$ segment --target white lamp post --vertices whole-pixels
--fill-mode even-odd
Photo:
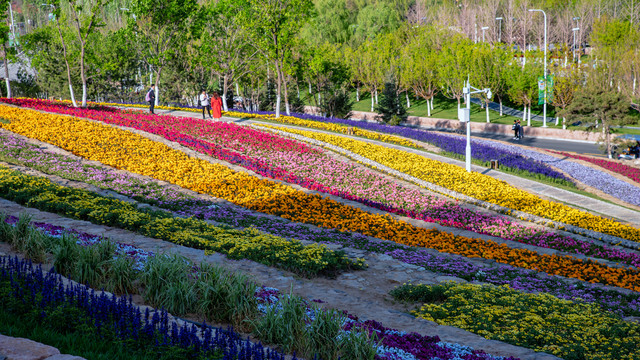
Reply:
[[[547,127],[546,121],[547,107],[547,18],[546,14],[543,10],[539,9],[528,9],[529,12],[541,12],[544,17],[544,77],[543,75],[544,81],[544,88],[543,117],[543,127]]]
[[[482,32],[482,39],[483,39],[482,41],[484,44],[485,40],[485,30],[489,29],[489,27],[485,27],[487,26],[481,28]]]
[[[481,93],[486,93],[487,98],[491,98],[492,96],[491,90],[487,88],[483,89],[478,89],[470,85],[469,80],[467,80],[464,86],[463,91],[464,96],[465,94],[466,108],[459,109],[459,120],[466,123],[466,146],[465,163],[467,172],[471,172],[471,153],[470,130],[470,98],[472,94]]]
[[[580,17],[573,17],[573,20],[576,21],[576,25],[574,29],[572,29],[574,32],[574,57],[575,55],[575,38],[576,34],[575,31],[579,31],[580,30],[579,23]],[[581,60],[581,52],[579,52],[578,59],[578,63],[580,66]],[[580,40],[579,38],[578,40]]]
[[[573,35],[573,60],[575,63],[576,59],[576,32],[580,30],[579,27],[577,27],[572,29]]]
[[[495,20],[498,21],[499,21],[499,37],[498,41],[500,44],[501,40],[501,25],[503,18],[501,17],[496,17]]]

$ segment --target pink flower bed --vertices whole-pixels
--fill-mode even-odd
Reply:
[[[439,198],[398,183],[376,172],[349,162],[341,161],[330,156],[324,150],[313,148],[303,143],[246,127],[228,123],[217,122],[213,123],[201,119],[151,115],[137,111],[127,111],[103,107],[93,109],[73,108],[63,104],[40,100],[14,100],[4,99],[5,102],[51,112],[61,113],[98,120],[107,123],[130,127],[158,135],[219,159],[237,164],[267,177],[298,184],[306,188],[319,191],[362,203],[389,212],[427,221],[533,245],[622,262],[640,268],[640,255],[598,245],[564,236],[548,231],[518,224],[506,217],[477,212],[461,206],[453,200]]]

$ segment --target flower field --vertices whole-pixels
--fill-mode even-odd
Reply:
[[[522,225],[510,217],[469,209],[459,203],[397,182],[374,170],[334,156],[327,150],[254,128],[107,108],[75,109],[50,102],[18,100],[21,105],[57,114],[0,105],[0,159],[20,170],[29,169],[75,182],[67,186],[0,166],[0,197],[44,211],[133,231],[146,236],[226,255],[230,259],[248,259],[310,277],[320,275],[334,276],[350,270],[368,271],[362,259],[348,259],[343,252],[330,250],[323,244],[335,244],[382,255],[436,274],[453,276],[476,284],[403,285],[391,293],[398,300],[422,304],[412,315],[470,331],[478,335],[570,359],[636,359],[637,325],[622,318],[640,315],[640,252],[576,239],[540,226]],[[310,301],[284,294],[266,285],[246,293],[247,284],[206,264],[193,265],[180,257],[157,256],[130,245],[114,244],[117,256],[136,259],[144,301],[175,314],[202,314],[206,319],[241,324],[260,340],[303,357],[337,358],[389,360],[408,359],[504,359],[428,336],[388,328],[373,320],[362,321],[346,312],[321,310]],[[522,202],[522,209],[545,212],[547,218],[569,215],[577,226],[638,241],[638,229],[539,199],[500,182],[413,157],[409,153],[331,135],[288,129],[283,130],[330,143],[408,174],[462,192],[461,184],[479,183],[478,188],[467,186],[469,192],[504,206]],[[158,331],[161,347],[197,358],[199,346],[215,359],[219,353],[202,338],[205,327],[172,327],[166,314],[158,311],[159,319],[151,325],[131,318],[119,320],[117,333],[147,342],[152,327]],[[355,201],[384,211],[531,245],[506,244],[419,227],[388,215],[375,214],[321,195],[307,193],[289,184]],[[32,224],[52,238],[46,244],[54,259],[63,255],[54,245],[74,234],[89,253],[100,254],[110,248],[102,238],[45,223]],[[244,293],[236,310],[222,306],[213,311],[202,307],[223,288],[203,283],[221,278]],[[75,188],[76,181],[132,198],[131,203]],[[415,147],[415,143],[399,136],[356,129],[377,140]],[[72,152],[75,157],[47,150],[24,137],[35,139]],[[247,341],[241,350],[257,358],[270,358]],[[164,139],[212,157],[190,156]],[[174,185],[233,203],[205,200]],[[286,339],[270,329],[287,325],[292,334]],[[65,274],[78,275],[68,261],[59,267]],[[0,267],[28,269],[26,265],[3,262]],[[230,169],[227,162],[262,176]],[[77,312],[76,305],[57,304],[68,311]],[[344,341],[371,346],[347,348]],[[20,227],[22,222],[11,216],[6,221]],[[330,333],[326,341],[309,340]],[[240,314],[253,320],[238,323]],[[370,355],[352,355],[354,348]],[[313,245],[302,245],[301,240],[314,241]],[[172,281],[154,282],[159,276]],[[105,165],[87,164],[88,159]],[[540,251],[534,247],[560,251]]]
[[[435,248],[440,251],[471,257],[481,257],[516,266],[579,279],[634,289],[640,287],[640,275],[637,270],[611,267],[598,263],[579,260],[569,256],[541,255],[534,251],[523,249],[515,249],[489,241],[458,236],[434,230],[419,228],[388,216],[374,215],[317,195],[309,195],[284,185],[254,178],[247,174],[235,172],[223,166],[188,157],[183,153],[129,132],[79,119],[2,106],[0,110],[0,116],[12,122],[2,127],[26,136],[42,140],[67,149],[86,158],[99,161],[109,165],[174,183],[187,188],[223,198],[250,209],[284,217],[288,219],[325,227],[352,231],[412,246]]]
[[[640,229],[578,210],[565,205],[541,199],[536,196],[516,188],[504,182],[479,173],[468,173],[459,167],[432,160],[416,154],[339,136],[308,131],[267,125],[260,126],[300,135],[335,145],[404,173],[472,197],[512,209],[521,211],[579,227],[596,231],[635,241],[640,241]]]
[[[463,328],[485,337],[531,348],[556,355],[566,359],[638,359],[640,355],[637,343],[640,339],[640,324],[633,322],[626,322],[618,316],[603,312],[598,306],[561,300],[547,294],[523,294],[508,287],[485,286],[468,284],[462,285],[450,283],[436,286],[414,285],[405,285],[393,290],[393,296],[400,300],[426,303],[412,313],[416,316],[442,324]]]
[[[640,205],[640,187],[631,185],[610,175],[573,162],[556,158],[528,148],[481,139],[472,139],[472,158],[486,162],[496,159],[509,168],[516,169],[555,180],[560,183],[571,183],[571,179],[567,178],[552,167],[560,169],[567,173],[573,178],[608,194],[634,205]],[[466,140],[463,136],[451,134],[444,134],[398,126],[394,126],[342,119],[328,119],[315,116],[303,115],[304,119],[291,116],[282,116],[277,119],[272,114],[255,114],[235,113],[229,112],[229,116],[261,118],[289,124],[344,133],[350,128],[354,135],[376,140],[410,146],[406,138],[418,140],[435,145],[450,153],[462,156],[465,152]],[[608,170],[625,173],[631,173],[623,165],[613,167]],[[403,137],[384,135],[379,133],[395,134]]]
[[[503,216],[490,215],[469,210],[456,203],[431,196],[396,183],[375,172],[364,169],[347,162],[337,160],[323,152],[294,141],[233,124],[221,123],[214,124],[196,119],[190,120],[165,116],[159,118],[145,115],[121,113],[116,111],[105,112],[46,105],[47,102],[16,100],[20,104],[31,104],[47,110],[57,110],[150,131],[166,136],[170,134],[186,134],[200,137],[210,141],[206,143],[194,138],[180,143],[232,163],[236,158],[243,161],[234,162],[272,178],[289,180],[304,179],[296,183],[313,190],[319,190],[390,212],[451,227],[455,227],[500,237],[510,240],[623,262],[637,267],[639,263],[628,254],[532,227],[518,224]],[[14,151],[6,160],[42,169],[45,163],[58,163],[51,155],[46,156],[39,152],[29,154],[24,143],[16,144],[17,140],[5,139],[5,149],[19,149],[19,154]],[[221,155],[222,150],[205,151],[213,146],[224,146],[238,153]],[[58,172],[68,160],[64,160],[63,164],[54,166]],[[73,180],[77,175],[75,169],[73,174],[65,175]],[[261,163],[260,168],[247,165]],[[89,172],[84,178],[93,177]],[[126,195],[131,192],[121,189]],[[170,136],[174,141],[177,136]],[[27,157],[35,157],[27,161]]]

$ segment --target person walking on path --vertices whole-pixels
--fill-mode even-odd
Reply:
[[[523,137],[523,126],[521,124],[521,120],[518,119],[517,122],[517,140],[521,140]]]
[[[154,90],[155,88],[154,84],[151,84],[150,87],[149,91],[147,93],[145,99],[149,104],[149,112],[152,114],[154,114],[154,110],[155,100],[156,99]]]
[[[205,90],[203,90],[199,97],[200,106],[202,107],[202,115],[204,120],[205,118],[205,109],[206,109],[210,119],[212,118],[211,112],[210,97],[206,94]]]
[[[514,135],[513,139],[515,140],[518,139],[519,132],[517,119],[516,121],[515,119],[514,122],[512,126],[512,130],[514,131]]]
[[[219,120],[221,119],[222,105],[222,99],[217,92],[214,92],[213,95],[211,105],[213,116],[214,119]]]

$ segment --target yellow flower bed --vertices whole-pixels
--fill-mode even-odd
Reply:
[[[268,125],[258,125],[265,128],[270,128],[300,135],[335,145],[399,171],[423,180],[472,197],[478,199],[564,223],[635,241],[640,241],[640,229],[569,207],[562,204],[542,199],[525,191],[516,188],[501,180],[496,179],[490,176],[474,172],[467,172],[461,167],[430,159],[420,155],[406,151],[390,148],[340,136]]]
[[[628,322],[615,315],[602,310],[597,304],[576,303],[571,301],[559,299],[548,294],[529,294],[517,291],[505,286],[498,287],[467,284],[448,284],[432,286],[424,285],[415,285],[414,291],[429,292],[443,300],[438,302],[424,304],[420,309],[412,312],[417,317],[470,331],[489,339],[502,341],[542,352],[550,353],[565,359],[607,359],[628,360],[640,358],[640,350],[637,345],[640,340],[640,325],[634,322]]]
[[[9,119],[10,123],[0,125],[8,130],[59,146],[85,158],[101,162],[105,164],[179,185],[183,187],[224,199],[253,210],[282,217],[294,221],[323,227],[355,232],[412,246],[433,248],[443,252],[458,254],[469,257],[481,257],[516,266],[579,279],[592,282],[599,282],[640,291],[640,274],[634,270],[609,267],[600,263],[584,262],[569,256],[541,255],[531,250],[510,248],[492,241],[462,237],[432,229],[420,228],[386,215],[373,214],[318,195],[310,195],[286,185],[271,181],[258,179],[246,173],[234,171],[224,166],[188,156],[165,145],[124,130],[85,120],[12,107],[0,106],[0,118]]]

